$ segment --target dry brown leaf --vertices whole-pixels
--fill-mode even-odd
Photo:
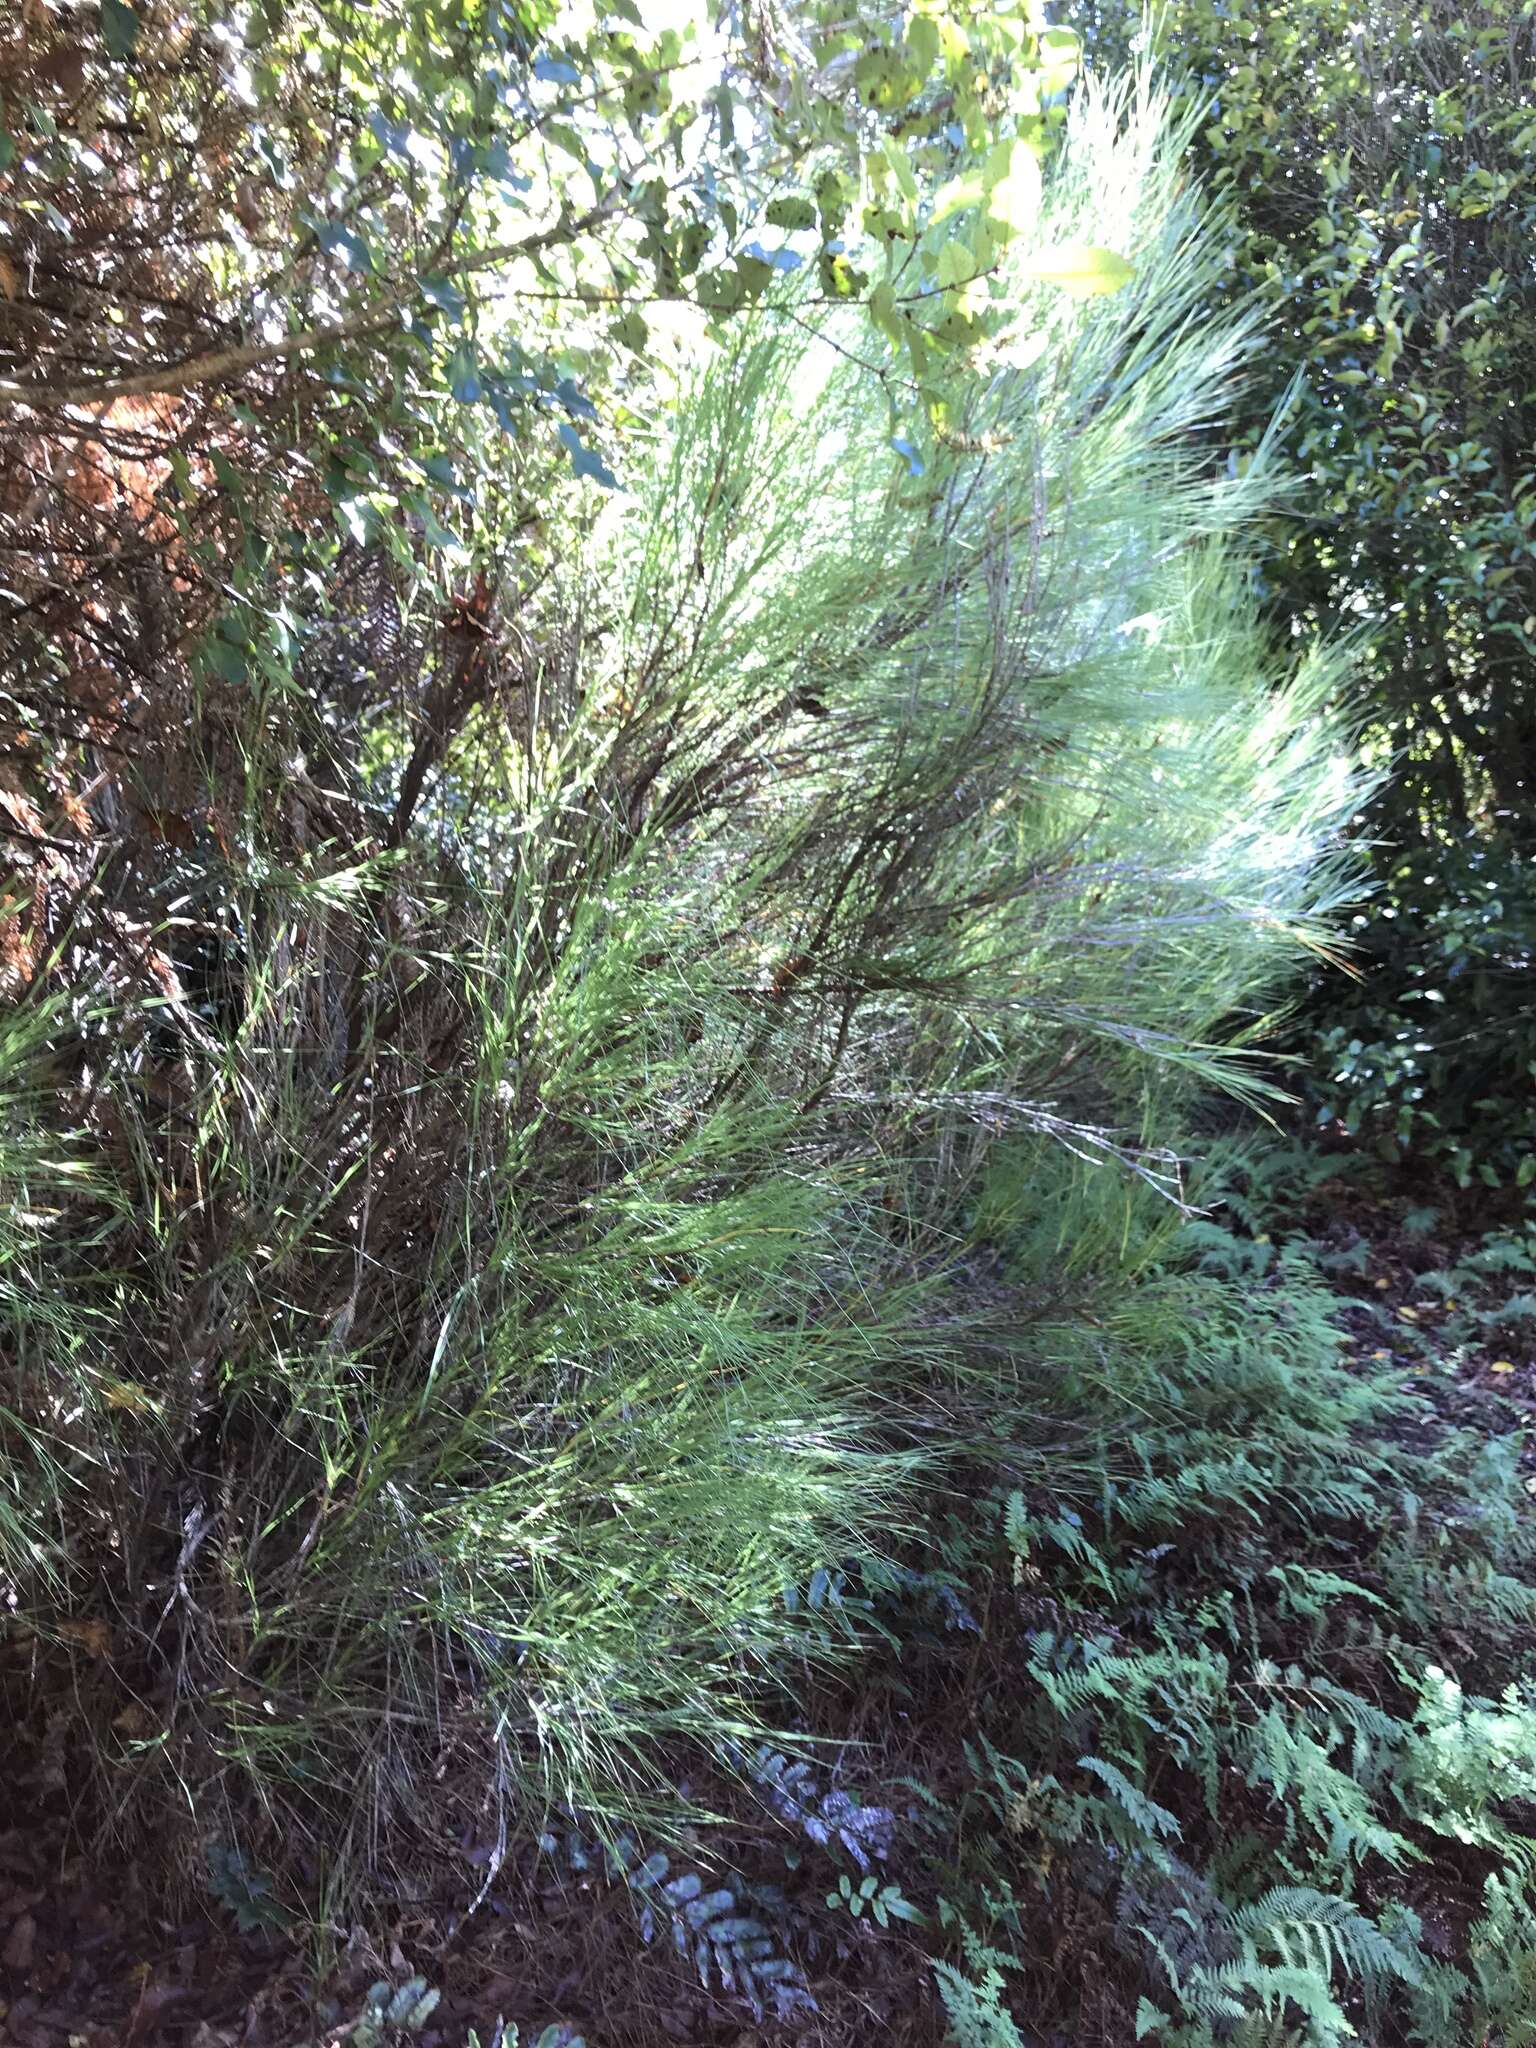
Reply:
[[[7,300],[13,300],[17,296],[18,280],[16,270],[6,255],[0,251],[0,292]]]
[[[51,50],[32,67],[31,76],[35,82],[56,87],[65,98],[74,101],[82,95],[86,77],[86,58],[84,49],[77,42],[65,42]]]
[[[105,1381],[103,1388],[103,1397],[107,1407],[143,1417],[156,1413],[160,1404],[149,1390],[135,1382],[122,1379]]]
[[[83,838],[91,838],[94,828],[90,813],[80,796],[69,790],[60,790],[57,794],[58,807],[63,817],[77,834]]]
[[[235,209],[240,222],[252,234],[259,230],[263,222],[265,212],[262,186],[253,178],[248,176],[239,180],[235,188]]]
[[[184,2000],[189,1994],[184,1988],[155,1984],[146,1973],[124,2036],[124,2048],[129,2048],[144,2035],[156,2030],[157,2023],[168,2008]],[[150,1965],[135,1966],[135,1975],[140,1968],[149,1971]]]
[[[0,787],[0,810],[24,838],[38,839],[46,837],[42,816],[30,799],[14,784],[14,777],[7,775],[4,785]]]
[[[190,850],[195,844],[195,828],[184,815],[172,811],[144,808],[139,813],[151,835],[158,840],[179,850]]]
[[[0,1953],[0,1958],[8,1968],[24,1974],[32,1968],[37,1924],[30,1913],[23,1913],[15,1922]]]
[[[112,1652],[112,1636],[108,1624],[98,1618],[85,1620],[67,1620],[58,1624],[58,1632],[63,1639],[85,1650],[94,1659],[108,1659]]]

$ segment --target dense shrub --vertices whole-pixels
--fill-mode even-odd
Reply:
[[[1231,434],[1241,449],[1278,439],[1298,482],[1265,530],[1258,572],[1265,611],[1279,638],[1342,624],[1354,637],[1353,683],[1373,756],[1387,769],[1361,827],[1380,885],[1370,912],[1355,919],[1357,980],[1321,962],[1296,1047],[1309,1108],[1385,1156],[1478,1190],[1517,1191],[1532,1175],[1531,1023],[1522,989],[1530,955],[1533,583],[1532,273],[1523,258],[1536,216],[1533,14],[1516,0],[1420,6],[1336,0],[1178,0],[1150,16],[1112,0],[1073,11],[1098,50],[1123,50],[1145,30],[1199,118],[1193,155],[1200,172],[1230,206],[1231,264],[1221,295],[1258,298],[1273,314],[1272,345]]]
[[[346,86],[323,144],[306,81],[250,80],[309,151],[303,181],[343,206],[284,275],[304,332],[294,381],[251,241],[199,268],[204,209],[240,212],[245,145],[202,148],[243,81],[159,65],[166,20],[114,7],[80,68],[103,149],[69,125],[55,16],[30,9],[5,76],[27,80],[18,176],[75,198],[144,145],[185,209],[172,268],[119,267],[115,220],[94,220],[95,295],[55,310],[44,383],[75,375],[81,330],[164,404],[104,417],[90,462],[54,462],[101,383],[9,386],[50,414],[17,432],[6,611],[19,729],[0,799],[16,849],[0,942],[0,1600],[24,1655],[4,1665],[7,1700],[69,1825],[168,1853],[256,1936],[443,1884],[457,1904],[537,1867],[614,1903],[744,2024],[805,2019],[816,1921],[678,1835],[678,1756],[738,1788],[815,1866],[812,1906],[853,1941],[922,1928],[959,2041],[1011,2048],[1048,2012],[1082,2041],[1154,2036],[1189,2048],[1526,2042],[1536,1999],[1536,1564],[1516,1439],[1461,1429],[1378,1356],[1349,1356],[1314,1248],[1276,1244],[1251,1187],[1186,1159],[1192,1102],[1215,1084],[1264,1093],[1250,1050],[1344,894],[1334,845],[1359,796],[1331,717],[1340,667],[1291,631],[1277,661],[1249,548],[1270,492],[1267,396],[1254,400],[1240,461],[1214,458],[1258,339],[1185,176],[1192,134],[1241,191],[1277,81],[1319,65],[1346,95],[1465,45],[1455,21],[1319,53],[1329,17],[1180,14],[1236,64],[1255,116],[1179,128],[1145,91],[1080,93],[1035,219],[1034,155],[1060,123],[1071,38],[1010,13],[812,53],[827,99],[778,109],[775,146],[866,166],[869,280],[845,260],[841,179],[767,201],[762,220],[816,252],[797,291],[790,248],[732,253],[681,380],[596,453],[592,401],[548,350],[500,349],[498,307],[414,261],[499,226],[515,147],[570,113],[530,294],[591,312],[593,247],[670,303],[741,214],[705,168],[682,210],[641,166],[594,216],[586,151],[619,70],[637,152],[683,154],[657,83],[679,52],[614,38],[529,61],[542,7],[403,38],[395,118],[372,106],[366,18],[319,7],[282,31]],[[1324,152],[1246,252],[1260,268],[1318,241],[1303,420],[1358,392],[1351,450],[1304,440],[1332,527],[1268,552],[1268,594],[1295,572],[1288,626],[1370,609],[1383,529],[1414,519],[1427,566],[1384,648],[1445,656],[1429,696],[1393,700],[1380,725],[1526,726],[1482,629],[1524,650],[1520,500],[1488,506],[1479,378],[1519,383],[1499,263],[1526,184],[1427,156],[1457,108],[1414,88],[1424,187],[1395,187],[1385,115],[1362,123],[1373,214]],[[1395,876],[1327,1112],[1475,1175],[1522,1183],[1524,896],[1486,892],[1471,848]],[[881,1639],[911,1700],[939,1632],[939,1790],[863,1803],[762,1729],[825,1698],[820,1669]],[[1437,993],[1510,1054],[1491,1090],[1416,1022]],[[633,398],[647,331],[628,315],[571,351]],[[367,1994],[357,2040],[418,2032],[433,2001],[419,1980]],[[227,406],[209,357],[249,330],[258,378]],[[51,279],[74,228],[31,200],[33,272]],[[1393,377],[1415,350],[1447,396],[1405,420]],[[1019,59],[1009,135],[984,130],[1009,50]],[[885,1867],[936,1806],[927,1871]],[[768,68],[779,23],[751,26],[730,62]],[[9,346],[38,314],[2,270]],[[1479,333],[1438,330],[1472,275]],[[1476,1277],[1531,1264],[1514,1241],[1486,1247]],[[1456,480],[1455,576],[1434,552]],[[510,427],[557,418],[559,461]],[[1469,1135],[1492,1105],[1507,1159]],[[729,78],[708,105],[730,147]]]
[[[1152,43],[1199,117],[1193,160],[1233,210],[1232,260],[1223,293],[1259,296],[1274,316],[1271,343],[1233,439],[1252,448],[1276,432],[1299,481],[1293,498],[1267,529],[1261,569],[1266,607],[1278,633],[1344,624],[1359,634],[1355,682],[1392,781],[1381,790],[1377,829],[1393,841],[1453,831],[1490,800],[1512,810],[1528,808],[1536,740],[1528,678],[1536,640],[1536,481],[1532,469],[1536,283],[1524,258],[1536,221],[1536,21],[1521,0],[1366,0],[1175,0],[1150,16]],[[1071,11],[1102,47],[1123,48],[1144,26],[1140,7],[1094,2]]]
[[[5,1598],[38,1645],[40,1704],[70,1686],[82,1805],[128,1825],[180,1815],[271,1871],[287,1897],[476,1838],[492,1871],[517,1825],[559,1803],[613,1814],[662,1790],[669,1742],[734,1738],[821,1641],[783,1590],[846,1548],[882,1548],[909,1517],[912,1474],[951,1445],[950,1387],[987,1314],[946,1280],[997,1136],[1027,1130],[1171,1186],[1181,1101],[1243,1060],[1205,1041],[1237,1009],[1257,1021],[1335,889],[1327,845],[1352,792],[1320,707],[1336,683],[1327,657],[1270,673],[1232,538],[1262,500],[1263,480],[1210,474],[1198,450],[1249,345],[1245,327],[1200,319],[1216,260],[1154,101],[1087,93],[1013,283],[1018,323],[898,459],[867,364],[814,304],[740,320],[635,454],[624,495],[538,544],[501,531],[455,593],[430,532],[384,523],[358,603],[355,555],[276,516],[221,591],[237,676],[198,670],[127,761],[60,740],[48,766],[84,834],[36,910],[37,963],[15,1006],[8,1128]],[[1061,252],[1118,246],[1129,272],[1067,293]],[[141,818],[104,890],[95,836],[123,814]],[[514,445],[501,451],[511,505],[551,480]]]
[[[1531,978],[1536,946],[1536,872],[1513,834],[1467,834],[1414,848],[1390,866],[1379,896],[1356,919],[1349,977],[1333,972],[1314,992],[1305,1047],[1308,1090],[1320,1122],[1339,1122],[1390,1160],[1420,1163],[1448,1171],[1460,1186],[1525,1189],[1536,1177],[1536,1017]]]

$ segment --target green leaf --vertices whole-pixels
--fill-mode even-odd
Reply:
[[[210,1842],[205,1849],[210,1889],[218,1901],[234,1914],[241,1931],[279,1933],[288,1926],[288,1916],[272,1894],[272,1881],[266,1873],[253,1868],[240,1850],[217,1842]]]
[[[244,483],[240,472],[222,451],[215,449],[211,455],[212,465],[219,482],[239,504],[244,502]]]
[[[797,196],[776,199],[765,209],[765,218],[768,224],[790,232],[812,228],[816,224],[817,210],[814,202],[807,198]]]
[[[870,297],[869,310],[871,318],[878,329],[893,341],[899,343],[903,337],[903,323],[896,309],[894,289],[890,281],[883,281],[875,287]]]
[[[946,242],[940,250],[937,268],[937,279],[940,286],[951,287],[966,284],[975,277],[978,267],[972,250],[966,241],[957,237]]]
[[[615,339],[623,346],[638,355],[643,354],[649,342],[649,329],[642,315],[637,309],[631,308],[626,311],[615,324],[613,331]]]
[[[835,171],[828,169],[817,176],[811,189],[820,213],[820,224],[824,237],[831,237],[841,225],[847,214],[849,203],[848,189]]]
[[[920,1926],[927,1924],[927,1915],[917,1906],[902,1896],[895,1887],[889,1887],[883,1897],[884,1907],[889,1914],[907,1923]]]
[[[220,637],[215,637],[206,644],[203,653],[208,666],[230,683],[239,684],[246,680],[248,672],[248,656],[245,650]]]
[[[1056,285],[1070,296],[1081,299],[1111,294],[1123,288],[1134,277],[1134,266],[1123,256],[1105,247],[1068,241],[1027,260],[1024,267],[1029,275]]]
[[[139,38],[141,25],[136,9],[124,0],[101,0],[101,17],[103,35],[110,55],[123,63],[132,57]]]
[[[459,403],[472,404],[480,398],[483,389],[475,352],[471,343],[466,339],[455,348],[446,366],[446,376],[451,394]]]
[[[467,304],[465,296],[448,278],[427,277],[420,280],[418,288],[422,295],[444,312],[455,318],[462,314]]]
[[[887,136],[882,145],[882,154],[893,174],[898,189],[904,198],[914,205],[918,199],[919,189],[915,175],[906,153],[896,141]]]
[[[918,13],[911,18],[906,33],[906,47],[909,60],[915,71],[924,77],[931,72],[940,55],[940,36],[938,26],[930,15]]]
[[[342,223],[328,223],[318,231],[317,240],[327,252],[338,255],[347,269],[358,273],[368,273],[374,269],[372,254],[365,240],[353,230]]]
[[[893,112],[909,104],[920,88],[921,81],[914,72],[908,70],[894,51],[888,48],[875,48],[860,58],[854,72],[855,85],[861,100],[868,107],[885,112]]]
[[[412,494],[407,501],[421,520],[423,537],[428,546],[439,552],[452,552],[459,549],[460,543],[457,536],[438,519],[429,497],[425,492]]]
[[[978,205],[986,196],[986,189],[981,178],[974,173],[950,180],[940,188],[934,198],[930,216],[930,224],[937,225],[958,211]]]
[[[412,131],[407,123],[392,120],[376,109],[370,116],[368,125],[380,147],[392,154],[402,157],[408,157]]]
[[[578,430],[568,422],[563,422],[559,429],[559,439],[567,451],[574,474],[579,478],[591,478],[607,489],[618,489],[618,481],[599,453],[585,445]]]
[[[1038,213],[1041,195],[1041,176],[1038,162],[1031,151],[1022,148],[1016,151],[1008,172],[988,192],[986,202],[987,217],[1008,235],[1021,234],[1033,225]]]
[[[461,499],[468,499],[471,495],[467,487],[460,482],[451,457],[438,453],[422,457],[422,467],[426,475],[442,489]]]
[[[587,160],[587,147],[578,133],[567,123],[550,121],[542,124],[542,134],[584,166]]]

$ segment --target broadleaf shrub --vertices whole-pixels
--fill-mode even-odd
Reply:
[[[1536,283],[1522,257],[1536,226],[1536,19],[1521,0],[1174,0],[1151,14],[1123,0],[1077,0],[1068,11],[1100,50],[1122,48],[1144,32],[1199,117],[1193,167],[1231,207],[1231,264],[1220,289],[1238,298],[1255,292],[1274,313],[1271,345],[1233,426],[1239,448],[1256,448],[1277,432],[1302,485],[1269,525],[1260,569],[1268,614],[1282,639],[1306,625],[1342,623],[1357,633],[1356,687],[1376,751],[1394,766],[1372,818],[1379,837],[1431,843],[1493,807],[1505,807],[1527,851],[1536,737],[1528,675],[1536,640],[1536,500],[1531,451],[1536,442]]]
[[[1408,851],[1391,866],[1376,900],[1356,917],[1350,979],[1334,972],[1314,991],[1304,1043],[1308,1091],[1319,1123],[1338,1123],[1392,1161],[1415,1161],[1446,1171],[1460,1185],[1523,1190],[1536,1181],[1536,1003],[1531,996],[1536,955],[1536,870],[1514,835],[1469,833]]]

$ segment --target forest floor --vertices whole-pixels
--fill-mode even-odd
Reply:
[[[737,1817],[698,1842],[701,1869],[716,1859],[779,1895],[804,1931],[796,1957],[809,1998],[791,2021],[759,2017],[718,1981],[706,1986],[662,1930],[647,1930],[629,1891],[539,1853],[511,1854],[477,1912],[463,1912],[462,1860],[416,1874],[389,1925],[370,1932],[336,1930],[328,1957],[259,1925],[242,1933],[231,1910],[193,1897],[168,1910],[159,1872],[80,1844],[57,1699],[39,1726],[30,1644],[0,1651],[0,1702],[14,1706],[0,1849],[0,2042],[30,2048],[281,2048],[346,2039],[371,1981],[423,1978],[444,1996],[417,2036],[421,2048],[462,2048],[471,2028],[489,2048],[500,2022],[522,2023],[521,2048],[658,2048],[665,2043],[755,2048],[790,2039],[818,2048],[887,2041],[897,2048],[936,2048],[946,2029],[920,1932],[819,1910],[826,1872],[799,1871],[798,1834],[767,1801],[743,1813],[738,1793],[695,1777],[691,1797]],[[1499,1438],[1536,1420],[1536,1239],[1502,1226],[1472,1197],[1359,1175],[1346,1160],[1337,1179],[1317,1175],[1290,1222],[1334,1287],[1352,1358],[1393,1364],[1423,1396],[1426,1433],[1445,1421]],[[858,1754],[861,1795],[911,1813],[913,1784],[940,1807],[964,1771],[962,1755],[978,1689],[1002,1682],[1016,1618],[988,1612],[977,1625],[902,1644],[899,1658],[866,1660],[845,1686],[827,1686],[812,1707],[813,1734],[828,1755]],[[1080,1972],[1075,2039],[1112,2039],[1094,2024],[1091,1959],[1074,1955],[1071,1928],[1053,1931],[1059,1973]],[[943,1852],[929,1847],[923,1868],[892,1852],[878,1874],[921,1897]],[[1527,1491],[1536,1496],[1536,1429],[1521,1448]],[[566,2024],[545,2036],[551,2012]]]

